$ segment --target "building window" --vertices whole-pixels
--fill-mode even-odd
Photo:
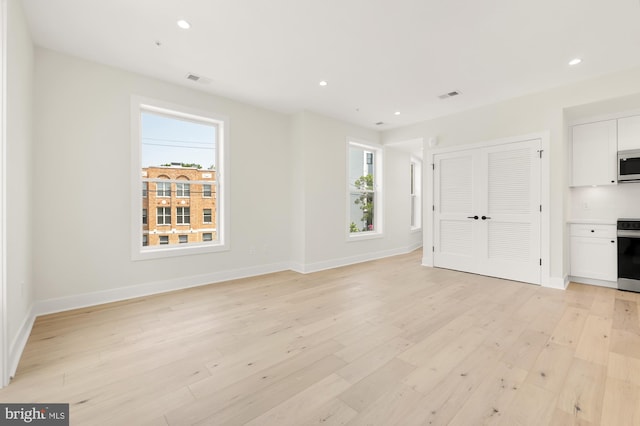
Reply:
[[[227,119],[207,112],[198,112],[159,101],[132,97],[132,135],[135,146],[132,150],[132,177],[135,190],[131,192],[133,205],[145,207],[150,213],[157,209],[156,217],[148,217],[146,224],[141,220],[139,210],[132,217],[132,229],[136,229],[132,243],[132,256],[135,260],[228,250],[228,186],[225,178],[228,174],[228,150],[226,146],[228,137]],[[165,246],[159,248],[160,240],[154,234],[158,234],[156,226],[172,225],[190,225],[190,232],[202,233],[206,231],[210,236],[206,244],[193,236],[182,242],[180,236],[168,239]],[[143,246],[139,236],[142,229],[150,235],[147,246]],[[183,200],[192,196],[202,193],[200,199]],[[177,217],[173,223],[171,217],[174,213]]]
[[[410,204],[411,208],[410,217],[410,225],[411,229],[417,229],[421,228],[421,161],[412,159],[410,166]]]
[[[203,223],[210,224],[208,223],[212,223],[212,210],[210,209],[204,209],[203,212]]]
[[[148,223],[147,213],[147,209],[145,208],[143,208],[142,215],[142,221],[143,225],[147,225]]]
[[[176,195],[177,197],[186,198],[190,197],[190,185],[191,184],[187,183],[178,182],[177,184],[176,182]]]
[[[169,243],[169,236],[159,236],[159,244],[164,245],[170,244]]]
[[[182,244],[188,243],[188,235],[179,235],[179,243]]]
[[[156,196],[159,197],[170,197],[171,195],[171,183],[169,182],[157,182],[156,185]]]
[[[147,234],[143,234],[142,238],[142,242],[143,246],[148,246],[148,236]]]
[[[181,225],[190,224],[190,208],[188,207],[178,207],[177,210],[177,224]]]
[[[170,225],[171,223],[171,211],[170,207],[158,207],[157,210],[157,217],[156,221],[157,225]]]
[[[381,177],[382,151],[378,146],[353,142],[348,142],[348,230],[349,236],[357,238],[367,235],[379,235],[382,231],[381,227],[382,221],[381,215],[382,211],[382,181]]]
[[[203,184],[202,189],[203,187],[202,196],[205,198],[211,198],[212,195],[211,190],[211,185],[209,184]]]
[[[212,233],[203,233],[202,236],[202,240],[206,242],[207,241],[212,241]]]

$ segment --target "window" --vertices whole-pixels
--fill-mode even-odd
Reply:
[[[212,241],[212,233],[203,233],[202,238],[203,241]]]
[[[212,195],[211,190],[211,185],[209,184],[203,184],[203,189],[202,196],[205,198],[211,198]]]
[[[171,183],[169,182],[157,182],[156,185],[156,196],[159,197],[170,197],[171,195]]]
[[[147,209],[145,208],[143,208],[142,215],[142,221],[143,225],[147,225],[148,223],[147,213]]]
[[[176,196],[182,198],[186,197],[190,197],[190,184],[188,183],[184,183],[178,182],[180,183],[176,183]]]
[[[190,224],[190,208],[188,207],[178,207],[177,210],[177,224],[181,225]]]
[[[169,236],[159,236],[159,244],[164,245],[169,244]]]
[[[131,103],[132,119],[132,167],[131,174],[133,185],[131,209],[132,243],[132,259],[138,260],[225,250],[229,248],[227,219],[229,215],[228,186],[225,178],[228,174],[228,132],[227,119],[210,113],[134,96]],[[208,233],[208,238],[186,235],[186,240],[179,235],[165,239],[157,238],[167,232],[167,225],[189,225],[189,232]],[[156,210],[156,216],[141,217],[139,204],[151,214]],[[139,236],[148,232],[147,247]],[[199,197],[191,200],[191,195]]]
[[[210,209],[204,209],[203,212],[203,223],[207,223],[208,224],[212,222],[212,210]]]
[[[348,143],[348,231],[350,237],[360,238],[366,235],[380,235],[382,231],[381,208],[382,195],[381,188],[382,152],[380,148],[373,145],[352,142]]]
[[[411,208],[410,217],[410,225],[411,229],[417,229],[421,228],[421,161],[412,159],[410,166],[410,204]]]
[[[143,234],[142,239],[143,246],[148,246],[148,236],[147,234]]]
[[[170,225],[171,223],[171,211],[170,207],[158,207],[157,210],[157,217],[156,221],[157,225]]]

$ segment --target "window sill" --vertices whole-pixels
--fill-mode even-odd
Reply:
[[[220,252],[230,250],[227,244],[205,242],[203,243],[186,243],[174,244],[170,247],[164,247],[168,244],[160,244],[161,248],[157,248],[149,246],[144,246],[140,249],[135,249],[132,254],[132,260],[136,261],[175,257],[180,256],[200,254]]]
[[[371,232],[366,232],[350,233],[347,238],[347,241],[357,241],[375,239],[383,238],[384,234],[380,232],[369,231]]]

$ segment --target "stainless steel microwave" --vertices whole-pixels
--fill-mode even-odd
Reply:
[[[618,182],[640,181],[640,150],[630,150],[626,151],[618,151]]]

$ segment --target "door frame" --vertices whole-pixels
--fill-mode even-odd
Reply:
[[[424,230],[423,239],[423,251],[422,266],[434,267],[434,255],[433,251],[434,243],[434,216],[433,212],[434,200],[434,157],[438,154],[503,145],[537,139],[541,141],[542,154],[540,176],[540,198],[542,205],[542,210],[540,224],[540,243],[542,264],[541,269],[541,284],[544,288],[549,286],[550,278],[550,191],[550,133],[546,131],[492,140],[483,142],[439,148],[431,148],[428,143],[424,143],[424,167],[431,165],[431,173],[423,173],[423,188],[424,192],[423,217]]]

